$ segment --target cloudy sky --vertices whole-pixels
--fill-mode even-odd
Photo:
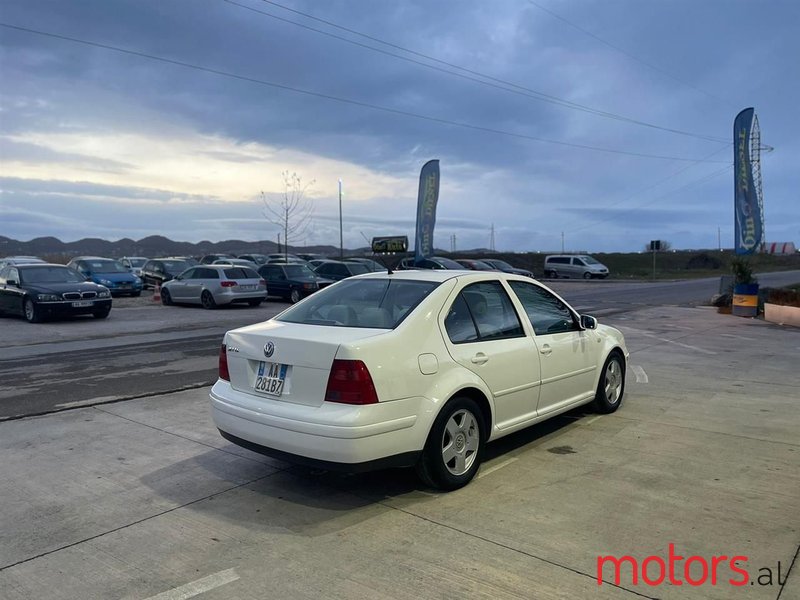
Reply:
[[[344,182],[344,246],[355,248],[374,235],[413,234],[419,168],[430,158],[441,160],[441,187],[434,243],[449,250],[453,233],[459,249],[489,246],[492,225],[497,250],[547,251],[565,249],[590,251],[639,250],[650,239],[667,239],[677,248],[716,248],[719,227],[723,246],[733,246],[732,121],[739,110],[754,105],[761,122],[762,142],[775,150],[762,156],[767,240],[800,241],[799,178],[800,4],[794,0],[441,0],[75,0],[0,0],[0,235],[25,240],[50,234],[66,241],[87,237],[114,239],[162,234],[177,240],[276,239],[279,228],[265,220],[259,193],[274,201],[283,189],[282,171],[297,172],[307,183],[314,209],[313,228],[296,242],[338,245],[338,179]]]

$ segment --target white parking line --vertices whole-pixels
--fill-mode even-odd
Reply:
[[[621,325],[618,328],[628,330],[659,341],[675,345],[709,355],[716,355],[716,352],[697,347],[661,337],[646,331]]]
[[[581,425],[587,426],[596,421],[602,418],[603,418],[604,415],[598,415],[586,421],[581,423]]]
[[[740,339],[750,341],[755,341],[755,338],[750,337],[746,336],[730,334],[720,334],[720,336],[732,338],[736,339]]]
[[[479,479],[508,465],[518,460],[517,458],[513,457],[486,469],[481,471],[477,476],[477,479]]]
[[[649,383],[649,379],[646,373],[642,367],[638,365],[629,365],[631,371],[634,373],[637,383]]]
[[[235,569],[231,568],[208,576],[150,597],[146,600],[185,600],[239,579],[240,578]]]

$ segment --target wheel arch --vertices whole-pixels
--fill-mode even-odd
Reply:
[[[483,391],[476,387],[468,386],[457,390],[442,404],[437,413],[437,416],[447,406],[449,402],[458,397],[466,397],[471,399],[479,406],[481,413],[481,418],[484,426],[485,440],[483,441],[488,441],[491,437],[493,429],[493,411],[490,403]]]

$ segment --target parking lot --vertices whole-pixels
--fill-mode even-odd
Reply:
[[[350,476],[298,468],[233,446],[220,437],[208,419],[207,386],[0,423],[0,598],[12,598],[299,598],[800,598],[800,576],[794,563],[800,540],[798,494],[800,487],[800,414],[797,409],[797,365],[800,331],[720,314],[708,307],[661,306],[614,313],[600,319],[624,331],[631,354],[624,405],[608,417],[576,411],[491,444],[478,477],[464,489],[445,495],[423,489],[411,471],[397,470]],[[117,325],[120,337],[140,341],[134,311],[159,311],[164,336],[181,335],[201,310],[151,306],[121,308],[102,327]],[[281,309],[280,303],[214,312],[210,332]],[[598,584],[598,556],[631,557],[640,566],[636,583],[628,561],[616,579],[613,563],[606,563]],[[657,585],[658,560],[650,560],[645,578],[640,565],[652,556],[669,563],[670,548],[684,560]],[[38,344],[89,344],[60,322],[51,325],[61,336]],[[703,568],[720,556],[715,585]],[[30,330],[30,324],[5,320],[3,324]],[[746,575],[730,568],[732,556]]]

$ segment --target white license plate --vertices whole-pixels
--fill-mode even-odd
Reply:
[[[77,307],[75,308],[84,307],[88,307],[93,305],[93,301],[91,300],[84,300],[82,301],[78,301],[72,302],[72,307]]]
[[[287,365],[260,361],[254,384],[254,390],[258,392],[275,396],[280,396],[282,392],[284,384],[287,369]]]
[[[254,285],[242,285],[238,286],[238,289],[242,291],[249,291],[254,290],[258,287]]]

